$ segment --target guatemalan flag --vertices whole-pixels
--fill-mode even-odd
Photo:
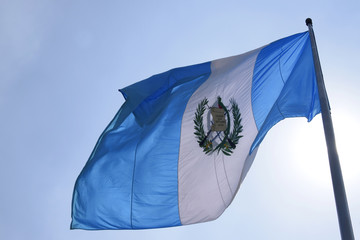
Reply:
[[[191,66],[176,68],[121,89],[125,102],[100,137],[88,161],[76,181],[73,196],[71,229],[141,229],[177,226],[209,221],[218,218],[231,203],[252,163],[259,145],[270,128],[282,119],[290,117],[306,117],[309,121],[320,112],[320,107],[310,41],[308,32],[304,32],[274,42],[258,49],[239,55]]]

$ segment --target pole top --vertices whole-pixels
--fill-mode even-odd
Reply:
[[[312,19],[311,18],[307,18],[306,21],[305,21],[307,26],[311,25],[312,27]]]

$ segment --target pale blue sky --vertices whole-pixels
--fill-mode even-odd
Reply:
[[[166,229],[131,231],[94,231],[70,230],[72,192],[75,181],[91,152],[99,136],[123,102],[122,96],[116,90],[171,68],[189,65],[238,54],[257,48],[283,37],[307,30],[305,18],[312,17],[323,70],[332,109],[334,124],[355,235],[360,239],[360,158],[357,152],[359,148],[360,90],[359,44],[360,40],[360,2],[356,0],[328,1],[279,1],[243,1],[239,0],[175,1],[96,1],[0,0],[0,224],[0,239],[43,239],[49,240],[72,239],[147,239],[151,240],[166,239],[340,239],[320,115],[309,124],[305,119],[290,119],[281,122],[271,130],[261,145],[254,163],[232,204],[218,220],[212,222]]]

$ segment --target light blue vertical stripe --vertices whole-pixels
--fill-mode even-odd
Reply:
[[[251,148],[250,153],[259,145],[271,127],[284,118],[295,117],[305,117],[310,121],[314,116],[320,112],[320,107],[313,61],[309,36],[308,32],[304,32],[274,42],[262,49],[258,56],[254,69],[252,91],[252,105],[255,121],[259,132]]]
[[[175,69],[159,74],[121,90],[126,100],[124,104],[100,137],[86,165],[76,181],[73,198],[72,219],[71,228],[94,229],[134,229],[164,227],[181,225],[178,209],[178,181],[177,176],[178,156],[182,117],[188,100],[196,89],[209,77],[211,71],[209,62],[192,66]]]
[[[137,125],[133,114],[130,114],[122,123],[120,127],[109,129],[114,124],[110,124],[98,141],[96,148],[90,158],[77,180],[74,191],[72,216],[73,220],[71,226],[72,228],[91,229],[108,229],[131,228],[130,218],[131,214],[130,210],[132,175],[134,163],[134,153],[137,142],[141,134],[141,130]],[[124,112],[120,111],[117,116]],[[127,108],[125,104],[122,109]],[[129,128],[131,132],[129,135]]]

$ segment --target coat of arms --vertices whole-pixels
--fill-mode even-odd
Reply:
[[[207,155],[215,152],[219,153],[221,151],[225,155],[230,156],[238,143],[240,138],[244,136],[239,134],[242,132],[241,115],[238,105],[233,98],[230,101],[230,110],[225,106],[219,96],[216,103],[211,107],[207,104],[209,103],[207,98],[205,98],[198,104],[195,115],[194,122],[195,135],[200,146]],[[204,115],[206,110],[211,111],[208,115],[208,128],[206,132],[204,125]]]

